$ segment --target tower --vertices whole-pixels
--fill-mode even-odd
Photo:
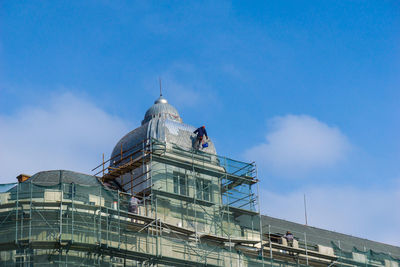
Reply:
[[[246,163],[219,156],[210,137],[207,148],[195,149],[196,136],[193,132],[197,128],[184,123],[178,112],[164,97],[160,96],[147,111],[140,126],[127,134],[115,145],[109,161],[103,164],[110,164],[102,178],[105,183],[111,184],[123,191],[131,194],[140,199],[139,214],[156,218],[176,229],[192,233],[186,241],[194,240],[197,245],[202,244],[217,243],[224,246],[229,243],[226,249],[230,250],[234,249],[235,244],[258,244],[261,238],[259,214],[257,210],[256,171],[254,163]]]

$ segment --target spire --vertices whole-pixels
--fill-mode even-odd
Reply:
[[[162,86],[161,79],[159,76],[159,80],[160,92],[160,97],[162,97]]]
[[[160,95],[158,99],[153,103],[157,104],[161,104],[160,103],[166,104],[169,102],[163,97],[162,92],[162,84],[161,79],[159,76],[159,81]]]

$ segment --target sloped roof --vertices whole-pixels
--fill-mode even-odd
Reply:
[[[67,170],[52,170],[46,171],[39,172],[34,175],[29,179],[25,182],[31,182],[37,185],[48,186],[56,185],[62,183],[73,183],[82,185],[97,186],[101,185],[100,181],[94,176]]]
[[[284,220],[263,215],[262,218],[263,233],[268,233],[268,226],[270,226],[270,230],[272,234],[278,233],[279,234],[284,234],[288,231],[290,231],[299,238],[304,240],[304,233],[306,233],[307,243],[311,243],[318,244],[330,247],[334,246],[339,247],[339,239],[340,241],[340,248],[345,251],[352,252],[355,246],[359,251],[370,250],[382,253],[389,254],[394,257],[400,259],[400,247],[398,247],[366,239],[331,231],[318,228]]]

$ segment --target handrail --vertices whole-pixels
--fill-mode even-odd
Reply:
[[[99,171],[95,175],[105,171],[110,171],[109,167],[105,168],[104,166],[109,163],[118,158],[121,158],[115,163],[118,164],[122,162],[130,157],[139,153],[143,153],[146,151],[151,151],[153,145],[162,145],[166,147],[166,143],[161,141],[154,138],[147,138],[132,146],[124,150],[123,150],[121,144],[121,149],[120,154],[114,156],[103,162],[95,167],[90,171],[94,171],[102,167],[104,167]],[[230,172],[226,170],[228,174],[235,175],[239,172],[249,167],[254,166],[255,162],[248,163],[235,160],[214,154],[209,153],[201,151],[201,156],[206,157],[215,157],[218,159],[226,159],[224,164],[220,165],[226,168],[231,168],[235,169]],[[168,148],[168,151],[174,152],[178,152],[192,154],[196,151],[186,149],[175,145],[172,147]],[[234,166],[238,164],[230,165],[231,162],[241,164],[238,166]],[[248,171],[251,173],[254,171],[253,169]],[[229,164],[226,164],[226,160],[228,160]],[[243,164],[245,166],[240,166]]]
[[[120,163],[125,160],[129,158],[132,158],[132,156],[141,152],[143,153],[147,150],[137,150],[135,151],[131,154],[129,154],[124,157],[117,162],[118,163]],[[102,170],[106,170],[109,171],[111,169],[117,170],[119,168],[112,167],[108,167],[105,169],[104,168],[95,174],[96,175],[102,172],[104,171]]]
[[[139,147],[140,144],[141,146],[141,144],[146,142],[150,139],[145,139],[141,141],[137,144],[131,147],[126,150],[122,150],[121,148],[121,154],[117,155],[100,164],[91,170],[92,171],[96,170],[97,169],[105,164],[118,157],[120,157],[120,155],[123,154],[132,150],[135,148]]]
[[[251,165],[255,164],[254,160],[253,162],[249,163],[241,168],[230,174],[234,174],[248,167],[249,166],[253,166]]]

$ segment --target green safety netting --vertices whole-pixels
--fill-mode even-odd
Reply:
[[[9,183],[7,184],[0,184],[0,193],[2,193],[6,192],[12,188],[16,186],[15,185],[18,183]]]

